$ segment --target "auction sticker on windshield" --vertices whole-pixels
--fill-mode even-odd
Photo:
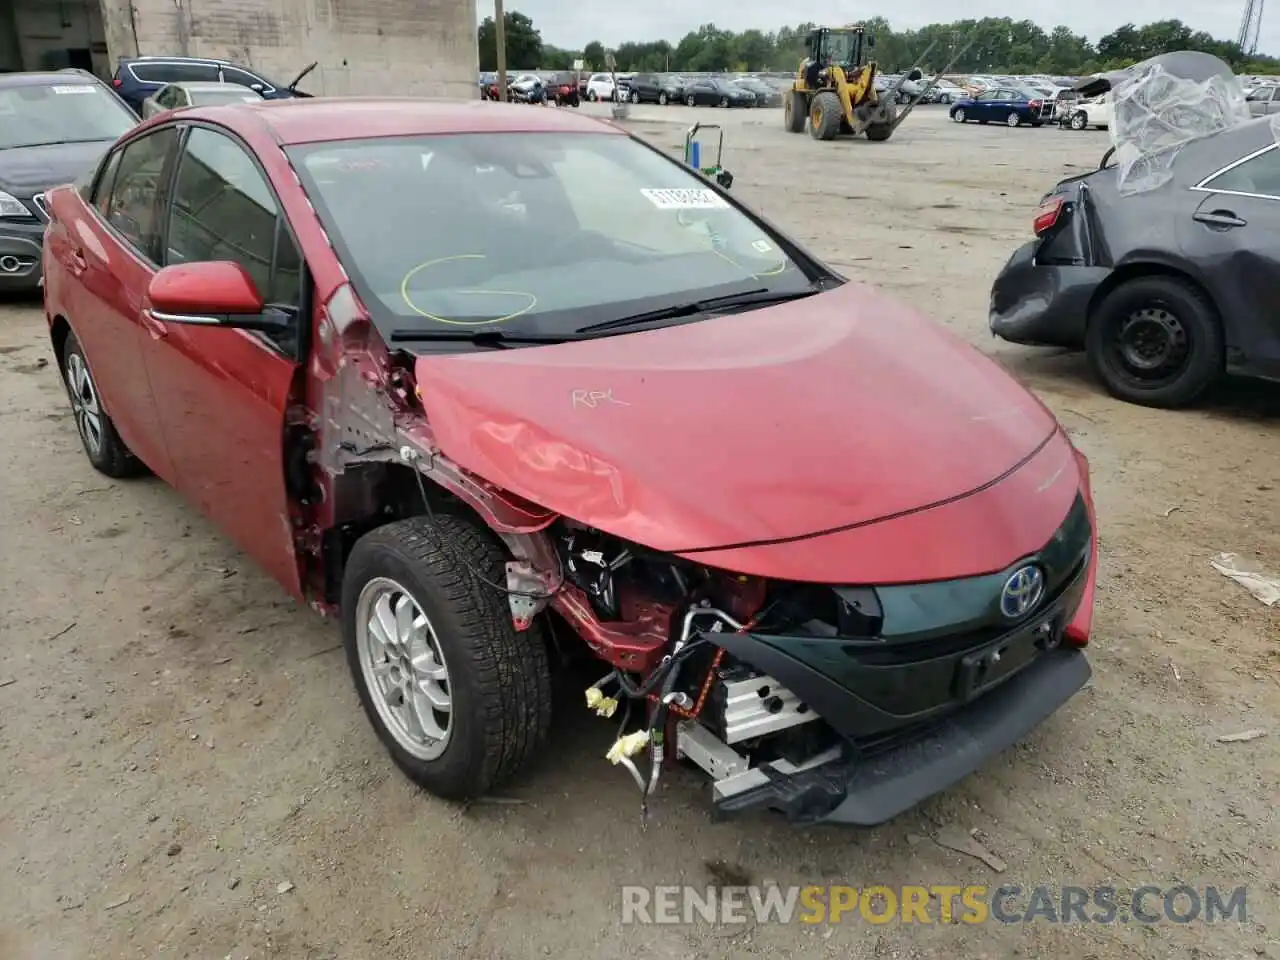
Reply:
[[[95,92],[95,87],[85,84],[81,85],[55,85],[51,88],[54,94],[62,95],[73,94],[90,94]]]
[[[647,188],[640,191],[656,208],[667,210],[690,209],[709,209],[728,208],[728,203],[712,190],[696,188]]]

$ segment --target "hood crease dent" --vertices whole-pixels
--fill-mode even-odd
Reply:
[[[959,338],[865,285],[852,282],[815,298],[653,330],[538,347],[418,356],[414,362],[418,391],[441,452],[463,469],[542,508],[651,549],[673,554],[731,551],[745,544],[784,544],[837,534],[846,549],[857,529],[887,528],[927,509],[979,511],[988,529],[1000,529],[1030,553],[1056,528],[1079,481],[1075,470],[1062,470],[1067,445],[1052,415],[999,365]],[[982,492],[1012,482],[1041,505],[1033,513]],[[843,548],[834,569],[851,574],[872,562]],[[941,571],[968,560],[939,547],[934,562],[915,565]],[[1035,485],[1052,478],[1053,490],[1037,493]],[[824,548],[776,548],[815,555]],[[996,570],[1017,557],[993,560]]]

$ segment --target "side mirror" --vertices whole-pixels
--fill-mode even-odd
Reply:
[[[210,261],[171,265],[163,268],[151,279],[148,290],[150,312],[155,319],[167,323],[225,327],[266,331],[279,331],[289,327],[289,318],[277,314],[268,316],[263,298],[253,279],[240,264],[229,261]]]

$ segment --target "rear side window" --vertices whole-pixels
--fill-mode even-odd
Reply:
[[[105,218],[108,212],[108,205],[117,171],[124,151],[118,149],[110,153],[106,159],[96,183],[92,198],[92,203]]]
[[[1232,168],[1205,182],[1203,186],[1212,190],[1251,194],[1272,198],[1280,199],[1280,150],[1272,148]]]
[[[157,215],[158,195],[165,164],[176,140],[176,129],[171,127],[142,136],[123,147],[112,186],[106,214],[107,221],[144,257],[153,262],[156,258],[159,219]]]
[[[211,64],[167,62],[157,63],[135,63],[128,66],[135,78],[143,82],[166,83],[189,81],[217,81],[217,68]]]
[[[263,79],[241,69],[232,67],[224,67],[222,71],[224,82],[234,83],[248,87],[259,86],[264,92],[272,90],[272,86]]]

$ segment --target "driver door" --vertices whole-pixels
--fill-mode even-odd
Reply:
[[[271,336],[255,332],[165,321],[151,314],[148,301],[142,305],[143,359],[158,401],[161,424],[181,491],[299,600],[302,594],[284,460],[285,413],[302,355],[302,326],[306,319],[305,274],[299,249],[272,188],[254,158],[240,142],[206,127],[190,128],[181,149],[174,186],[164,210],[163,265],[200,261],[238,261],[256,281],[267,305],[293,318],[292,332]]]

